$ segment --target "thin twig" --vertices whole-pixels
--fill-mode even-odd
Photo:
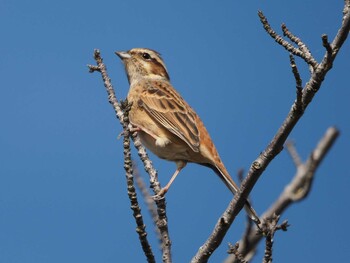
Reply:
[[[267,33],[279,44],[283,47],[289,52],[303,59],[306,63],[310,65],[315,69],[318,65],[314,58],[312,57],[311,53],[307,54],[301,50],[295,47],[287,41],[285,40],[273,30],[268,21],[262,12],[263,11],[258,11],[258,15],[263,26]]]
[[[322,38],[322,42],[324,47],[325,47],[326,50],[329,54],[330,56],[332,53],[332,48],[329,42],[328,41],[328,36],[325,34],[323,34],[321,38]]]
[[[241,182],[244,180],[244,170],[245,169],[241,168],[237,171],[237,177],[240,183]]]
[[[290,141],[287,141],[285,145],[288,153],[289,153],[294,163],[297,168],[301,166],[302,164],[301,158],[300,157],[294,145],[294,142]]]
[[[128,129],[129,126],[130,125],[124,122],[124,114],[121,108],[121,106],[118,102],[105,65],[98,49],[95,49],[94,54],[94,58],[98,65],[88,65],[89,71],[92,72],[96,71],[100,72],[103,80],[104,85],[106,89],[108,96],[109,103],[112,105],[117,117],[122,125],[124,130]],[[171,242],[168,231],[168,223],[166,213],[166,203],[165,198],[154,201],[156,202],[157,208],[158,217],[157,226],[161,234],[162,242],[162,248],[163,254],[162,258],[164,262],[171,263]],[[153,167],[152,163],[147,154],[146,150],[142,144],[136,132],[131,134],[131,138],[133,139],[134,145],[137,150],[145,169],[150,176],[150,183],[151,187],[156,195],[161,189],[160,184],[157,177],[157,172]]]
[[[299,73],[295,60],[292,54],[290,54],[290,63],[292,70],[292,72],[294,76],[296,83],[296,87],[298,90],[302,90],[302,80]]]
[[[302,80],[300,76],[299,71],[296,64],[294,57],[291,53],[289,56],[290,60],[290,65],[292,69],[292,72],[294,76],[296,84],[296,97],[295,106],[294,110],[302,113],[304,110],[302,102],[303,89],[302,88]]]
[[[282,27],[283,35],[288,37],[291,41],[298,45],[299,49],[304,53],[306,58],[308,58],[308,62],[307,62],[310,66],[310,72],[312,73],[314,68],[317,67],[318,63],[317,62],[312,55],[311,52],[307,46],[300,38],[296,36],[290,31],[289,30],[285,24],[283,23],[281,27]]]
[[[343,15],[342,24],[335,37],[331,44],[332,50],[332,56],[327,55],[329,54],[327,51],[322,61],[315,72],[313,73],[311,78],[304,89],[302,101],[305,106],[309,104],[320,87],[322,83],[327,72],[331,69],[333,65],[333,61],[334,61],[338,53],[348,36],[350,28],[350,0],[345,0],[345,5],[343,11]]]
[[[276,231],[281,230],[286,231],[289,226],[288,221],[286,220],[280,225],[278,225],[278,223],[280,216],[274,214],[269,218],[265,218],[263,224],[262,222],[261,228],[257,231],[263,236],[265,236],[265,251],[264,256],[263,263],[271,263],[272,261],[273,243],[274,243],[273,239],[276,232]]]
[[[238,248],[239,250],[239,244],[238,242],[234,245],[233,245],[229,243],[229,250],[227,252],[228,254],[232,254],[235,255],[236,259],[237,259],[238,263],[245,263],[249,262],[245,260],[243,256],[239,253]]]

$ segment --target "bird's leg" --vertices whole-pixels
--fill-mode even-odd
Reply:
[[[130,129],[130,132],[134,133],[132,132],[137,132],[142,131],[142,129],[136,126],[132,126]]]
[[[138,127],[132,126],[133,127],[129,129],[130,133],[141,131],[142,130]],[[118,134],[117,138],[118,140],[123,136],[125,135],[125,131],[124,130]]]
[[[177,168],[176,170],[169,181],[165,187],[163,187],[157,195],[157,197],[163,197],[167,192],[177,176],[184,167],[186,166],[187,162],[183,161],[176,161]]]

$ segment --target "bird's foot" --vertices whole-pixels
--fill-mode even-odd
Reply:
[[[127,99],[124,100],[120,100],[120,101],[119,105],[122,110],[126,113],[128,113],[130,110],[132,105],[132,101],[130,104]]]
[[[156,201],[157,201],[161,200],[165,198],[165,193],[166,195],[167,190],[166,188],[163,188],[158,192],[159,193],[151,197]]]

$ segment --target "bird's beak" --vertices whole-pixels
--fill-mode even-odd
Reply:
[[[120,57],[121,60],[122,58],[122,60],[131,58],[131,55],[126,52],[122,51],[118,51],[114,53],[116,54],[116,55]]]

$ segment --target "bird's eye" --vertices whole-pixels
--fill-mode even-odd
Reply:
[[[147,60],[150,60],[151,58],[151,57],[148,53],[144,52],[143,54],[142,52],[142,57]]]

